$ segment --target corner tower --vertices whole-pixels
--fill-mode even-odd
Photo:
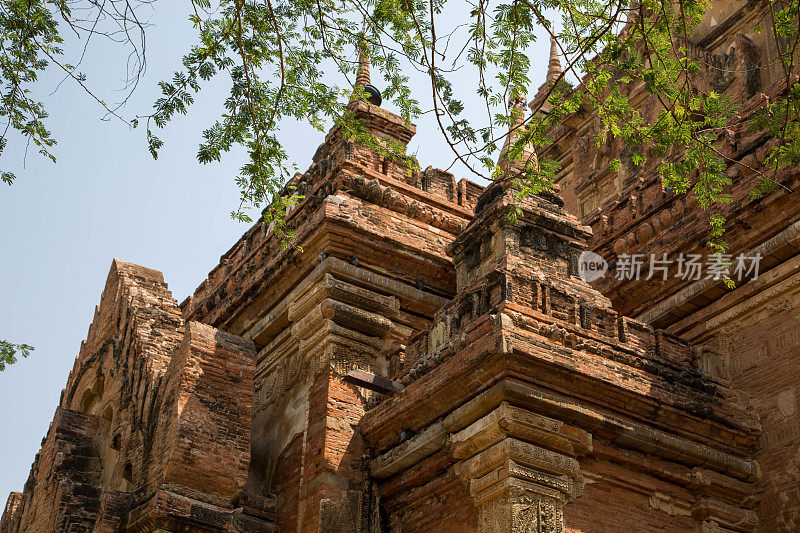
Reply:
[[[509,181],[495,182],[481,194],[474,219],[447,249],[456,264],[458,294],[437,315],[432,326],[408,347],[404,369],[396,377],[406,388],[400,393],[377,403],[364,416],[360,428],[377,453],[369,465],[387,515],[387,530],[496,532],[503,531],[625,530],[650,531],[754,531],[757,521],[751,507],[758,466],[749,457],[756,444],[758,422],[727,399],[731,395],[696,369],[692,348],[682,340],[615,313],[608,300],[577,277],[577,261],[592,232],[564,211],[558,196],[533,196],[519,205],[525,216],[513,222],[508,216],[516,200]],[[425,502],[425,515],[416,511]]]

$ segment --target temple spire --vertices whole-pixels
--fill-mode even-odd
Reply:
[[[545,81],[540,87],[536,95],[528,105],[534,113],[538,109],[545,112],[549,111],[551,106],[546,101],[552,86],[557,83],[563,72],[558,51],[556,38],[551,36],[551,44],[548,65],[548,69]]]
[[[371,84],[370,73],[370,61],[366,51],[368,44],[363,37],[358,46],[359,57],[358,62],[358,68],[354,88],[361,88],[364,95],[361,99],[366,101],[376,106],[380,106],[382,99],[380,91]],[[356,101],[355,92],[350,102]]]
[[[358,87],[365,87],[370,84],[370,63],[368,55],[364,53],[363,47],[367,44],[363,41],[361,41],[359,49],[359,64],[355,84]]]
[[[556,38],[551,36],[551,46],[546,81],[551,84],[557,81],[563,72],[558,52]]]
[[[530,159],[533,158],[533,165],[538,164],[535,152],[530,146],[526,146],[520,157],[510,161],[507,152],[514,144],[521,134],[525,131],[525,127],[524,123],[525,119],[526,95],[515,90],[509,99],[508,108],[511,119],[509,123],[509,132],[506,137],[502,148],[500,154],[497,166],[504,173],[508,173],[512,170],[518,172],[524,170]]]

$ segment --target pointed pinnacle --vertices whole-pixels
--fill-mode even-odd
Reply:
[[[540,108],[544,111],[548,111],[550,106],[545,100],[550,93],[551,89],[557,82],[561,76],[563,71],[558,52],[558,46],[555,37],[551,36],[551,46],[547,72],[545,81],[540,87],[535,96],[529,104],[530,110],[535,111]]]
[[[369,58],[364,52],[362,48],[359,48],[359,63],[355,86],[365,87],[365,86],[370,84],[370,73],[369,69],[370,65]],[[361,45],[365,47],[366,43],[362,42]]]
[[[548,71],[546,79],[547,83],[551,84],[556,82],[556,81],[563,72],[558,52],[556,38],[551,36],[551,43],[550,56],[548,66]]]

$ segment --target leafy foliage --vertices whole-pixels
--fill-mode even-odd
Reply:
[[[364,30],[355,20],[352,5],[331,0],[290,2],[251,2],[234,0],[220,2],[212,7],[210,1],[196,1],[197,13],[190,18],[198,31],[199,41],[183,58],[183,70],[175,73],[171,82],[161,82],[163,96],[156,102],[154,112],[146,118],[148,142],[154,158],[163,143],[153,132],[153,128],[162,128],[177,114],[185,114],[205,83],[223,71],[230,75],[231,87],[223,115],[204,132],[204,141],[199,148],[197,159],[203,164],[218,161],[235,145],[247,147],[249,159],[236,180],[242,195],[239,208],[231,213],[234,218],[248,222],[252,220],[244,209],[269,201],[263,217],[285,241],[291,238],[284,223],[285,214],[302,198],[290,191],[279,194],[294,168],[286,163],[287,156],[277,137],[279,123],[286,118],[301,120],[322,132],[328,122],[333,122],[355,141],[372,147],[397,160],[407,160],[402,147],[376,141],[344,105],[354,90],[325,82],[325,65],[333,66],[345,75],[356,74],[357,63],[347,57],[356,49],[373,57],[373,63],[384,68],[388,85],[384,95],[395,98],[405,118],[419,115],[420,109],[409,88],[407,78],[399,72],[396,55],[381,47],[378,40],[381,31],[391,31],[403,50],[410,51],[416,46],[409,33],[412,24],[387,6],[375,6],[374,23]]]
[[[766,102],[756,115],[745,117],[752,128],[768,131],[777,141],[760,170],[729,159],[719,147],[741,116],[730,96],[696,83],[703,68],[691,41],[710,5],[710,0],[472,0],[461,2],[437,0],[190,0],[197,40],[184,55],[181,69],[159,85],[162,93],[150,113],[127,120],[117,113],[127,98],[112,107],[93,93],[79,67],[60,61],[64,31],[73,32],[88,45],[92,37],[104,37],[131,50],[126,89],[135,89],[145,64],[145,24],[137,13],[156,0],[0,0],[0,77],[3,83],[0,116],[7,122],[0,139],[0,155],[10,133],[19,133],[50,159],[55,141],[45,126],[46,108],[30,94],[42,71],[52,66],[81,87],[111,115],[133,127],[143,124],[150,153],[156,159],[165,142],[158,135],[177,115],[186,114],[212,78],[225,74],[231,87],[222,112],[205,131],[196,158],[203,163],[217,162],[237,145],[246,148],[249,158],[236,178],[241,200],[232,217],[250,223],[249,208],[266,206],[261,218],[290,246],[294,235],[284,219],[301,197],[284,185],[296,169],[278,139],[279,126],[286,118],[302,121],[322,132],[333,123],[352,141],[369,147],[413,171],[417,164],[402,145],[374,138],[346,104],[364,96],[360,87],[353,88],[359,54],[368,57],[384,88],[383,95],[409,121],[431,112],[456,161],[482,178],[513,178],[522,197],[549,190],[560,168],[556,160],[525,155],[548,147],[559,124],[574,114],[593,113],[600,125],[593,141],[599,150],[611,143],[624,147],[633,167],[653,166],[661,176],[666,191],[692,194],[709,214],[709,247],[718,255],[725,251],[723,205],[731,201],[731,164],[759,177],[751,195],[754,200],[783,186],[778,176],[786,167],[800,165],[800,82],[796,70],[800,0],[768,1],[766,27],[754,26],[753,33],[765,33],[778,51],[785,90]],[[510,102],[519,101],[531,85],[532,45],[543,36],[552,38],[566,65],[526,117]],[[497,155],[508,137],[503,157],[516,163],[513,171],[497,169]],[[657,102],[656,116],[642,114],[640,94]],[[610,172],[621,172],[622,160],[613,157],[607,162]],[[16,176],[0,170],[0,180],[11,185]],[[464,104],[478,95],[480,110]],[[422,75],[424,91],[411,83]]]
[[[25,344],[13,344],[7,341],[0,339],[0,371],[5,370],[6,366],[13,364],[17,361],[17,356],[27,357],[34,348]]]
[[[691,52],[691,37],[710,5],[709,0],[616,0],[608,3],[597,0],[475,0],[466,4],[435,0],[192,0],[191,21],[197,31],[197,41],[184,56],[181,69],[160,84],[162,94],[151,113],[125,122],[135,127],[144,122],[148,147],[154,158],[165,145],[156,130],[165,128],[176,115],[185,114],[210,80],[224,72],[231,82],[224,112],[206,129],[196,157],[203,163],[217,162],[236,145],[245,147],[250,157],[235,180],[241,192],[240,205],[230,214],[238,220],[251,221],[246,209],[267,204],[263,219],[288,241],[283,218],[300,197],[282,187],[295,170],[277,137],[282,120],[297,119],[321,131],[336,123],[355,140],[379,150],[412,169],[416,163],[400,146],[378,142],[348,110],[347,101],[360,97],[352,82],[358,66],[356,51],[367,56],[385,84],[384,95],[408,121],[431,111],[454,157],[471,171],[486,178],[498,177],[495,167],[498,149],[512,129],[516,142],[507,152],[510,158],[522,156],[526,146],[547,147],[553,127],[571,114],[589,109],[602,124],[594,139],[598,147],[614,139],[627,147],[635,167],[655,159],[667,190],[696,195],[702,209],[712,210],[731,200],[725,169],[731,164],[717,147],[738,114],[729,96],[704,89],[694,82],[702,66]],[[83,37],[128,35],[120,41],[133,49],[137,61],[128,85],[134,88],[144,63],[144,25],[135,13],[155,0],[1,0],[0,5],[0,68],[5,84],[2,112],[10,128],[29,138],[49,158],[54,141],[44,125],[45,107],[28,96],[38,74],[52,63],[85,88],[111,114],[117,113],[87,88],[85,75],[60,60],[63,29],[68,27]],[[769,5],[771,23],[768,31],[778,45],[788,90],[769,104],[752,123],[781,139],[767,161],[774,175],[759,172],[754,198],[776,189],[776,172],[800,161],[797,108],[800,85],[792,79],[797,41],[798,0]],[[550,109],[521,120],[514,118],[507,102],[531,87],[532,46],[543,34],[554,38],[567,66],[539,104]],[[523,196],[548,188],[559,168],[542,157],[516,175]],[[642,89],[661,104],[657,118],[644,117],[630,96]],[[472,110],[466,118],[464,99],[476,94],[484,101],[485,113],[483,120]],[[411,91],[411,73],[427,76],[430,87],[423,106],[419,89]],[[725,250],[720,234],[725,225],[715,221],[709,243],[715,251]],[[474,72],[474,87],[453,84],[457,71]],[[620,159],[611,159],[609,169],[618,173]],[[13,174],[1,173],[3,182],[12,183]],[[0,139],[0,151],[6,144],[5,133]],[[451,23],[455,12],[462,24]],[[573,88],[566,79],[580,80]]]
[[[72,65],[62,61],[64,32],[73,32],[84,41],[84,52],[94,38],[102,37],[131,51],[127,62],[128,74],[125,87],[129,94],[136,88],[140,76],[144,69],[144,31],[147,25],[138,19],[133,4],[125,0],[107,0],[100,2],[93,0],[0,0],[0,132],[0,156],[4,156],[10,134],[18,134],[26,143],[26,154],[31,145],[43,156],[55,163],[56,159],[53,149],[56,143],[45,123],[48,116],[44,103],[33,96],[40,74],[49,67],[54,67],[79,86],[111,116],[125,122],[116,112],[127,100],[127,96],[113,108],[92,92],[87,83],[86,75],[78,71],[83,55]],[[0,339],[0,370],[15,362],[17,353],[25,358],[33,348],[25,344],[16,344]],[[0,169],[0,181],[11,186],[16,178],[14,173]],[[152,0],[137,0],[138,7],[148,5]]]
[[[68,10],[64,2],[30,2],[23,0],[4,0],[0,5],[0,81],[3,85],[0,100],[0,116],[6,122],[0,142],[0,156],[8,144],[6,136],[9,129],[16,131],[39,148],[39,153],[55,161],[54,155],[48,150],[56,143],[42,122],[47,116],[44,104],[31,97],[31,86],[37,82],[38,74],[48,65],[43,56],[62,53],[59,46],[62,41],[57,24],[49,7]],[[0,175],[3,182],[11,185],[16,178],[13,173],[3,171]]]

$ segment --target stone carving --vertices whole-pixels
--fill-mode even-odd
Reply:
[[[515,515],[512,527],[512,531],[516,533],[539,533],[540,530],[539,525],[538,506],[524,506],[521,511],[518,511]]]
[[[700,369],[717,381],[729,382],[730,378],[725,362],[711,350],[703,348],[699,360]]]
[[[563,514],[559,505],[553,500],[545,497],[515,496],[502,495],[485,502],[481,505],[478,531],[489,533],[503,532],[520,533],[562,533],[564,529]]]
[[[783,311],[788,311],[794,308],[796,304],[795,300],[789,297],[783,297],[776,300],[771,301],[766,307],[767,311],[770,315],[776,314]]]
[[[523,533],[560,533],[564,529],[562,506],[582,494],[583,483],[578,463],[574,458],[509,437],[465,460],[458,463],[455,467],[456,474],[469,483],[469,488],[480,510],[479,532],[509,531]],[[489,424],[478,431],[493,431],[494,424]]]
[[[731,343],[736,334],[744,326],[739,322],[734,322],[722,328],[721,333],[722,333],[719,337],[720,353],[726,363],[730,365],[730,349]]]
[[[701,498],[692,506],[692,516],[699,526],[699,531],[705,533],[731,531],[754,531],[758,524],[758,517],[752,510],[739,508],[720,501],[708,498]]]
[[[718,92],[727,91],[735,82],[737,97],[747,98],[756,94],[761,88],[759,72],[760,62],[760,51],[750,39],[742,34],[738,34],[734,43],[726,52],[719,54],[704,53],[699,47],[689,46],[690,54],[701,58],[713,73],[709,81],[711,87]]]
[[[570,494],[580,485],[573,485],[569,479],[565,476],[556,476],[532,470],[515,465],[509,468],[509,472],[519,478],[533,482],[544,487],[555,489],[565,494]]]
[[[549,502],[540,502],[540,513],[541,533],[562,533],[564,527],[563,514],[558,511],[555,505]]]
[[[359,533],[362,529],[361,521],[362,509],[361,493],[357,491],[343,491],[341,499],[337,501],[330,499],[323,499],[320,503],[320,516],[319,533]]]
[[[255,386],[254,407],[256,411],[264,410],[275,403],[277,399],[281,396],[284,391],[284,368],[279,364],[261,380],[257,380]]]
[[[498,531],[511,531],[512,517],[507,503],[501,498],[497,498],[484,503],[480,508],[479,523],[479,531],[483,532]]]
[[[255,411],[261,411],[278,402],[281,397],[305,376],[306,370],[305,361],[298,352],[288,354],[284,353],[277,355],[279,359],[272,369],[268,371],[264,377],[255,381],[254,407]]]
[[[304,362],[302,358],[299,354],[291,355],[286,362],[286,372],[284,386],[284,390],[287,390],[300,380],[304,372],[305,368]]]
[[[429,342],[429,348],[428,346],[429,353],[433,353],[443,346],[448,337],[449,328],[446,320],[440,320],[431,331],[428,336]]]
[[[358,352],[349,352],[346,354],[340,354],[330,360],[332,368],[339,374],[344,374],[351,370],[357,369],[361,370],[370,371],[374,370],[374,356],[365,352],[360,351]]]
[[[461,220],[447,215],[439,210],[435,210],[428,206],[397,192],[390,187],[382,185],[378,179],[369,179],[361,175],[352,179],[350,184],[355,195],[370,202],[393,210],[414,218],[455,235],[459,233],[464,229],[465,225]]]

